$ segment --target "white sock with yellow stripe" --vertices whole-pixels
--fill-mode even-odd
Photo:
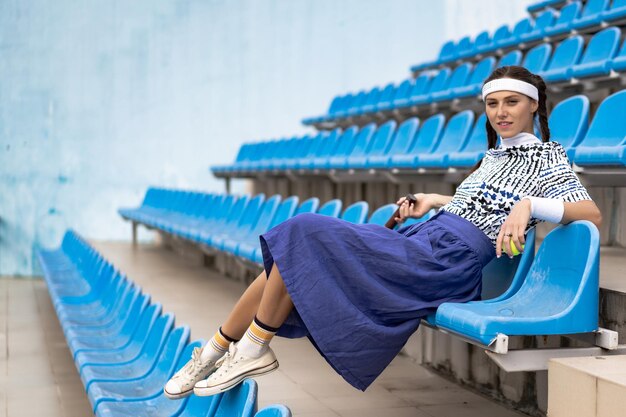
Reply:
[[[235,342],[237,341],[223,334],[220,327],[216,333],[207,343],[202,350],[201,357],[201,362],[207,362],[208,360],[215,361],[223,356],[228,350],[229,346],[231,342]]]
[[[273,328],[263,323],[257,318],[257,317],[256,316],[242,339],[237,344],[237,352],[252,358],[258,358],[266,352],[269,346],[271,340],[278,330],[277,328]]]

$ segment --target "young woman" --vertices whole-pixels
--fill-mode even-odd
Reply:
[[[522,67],[510,66],[496,69],[485,82],[482,92],[487,118],[488,151],[482,161],[458,188],[454,196],[416,193],[417,203],[411,206],[401,198],[398,222],[410,217],[420,217],[434,207],[440,211],[429,220],[394,231],[377,225],[355,225],[338,219],[312,214],[302,214],[282,223],[260,237],[265,270],[247,289],[219,330],[203,348],[194,351],[192,358],[164,387],[165,394],[172,399],[192,394],[207,396],[228,390],[245,378],[271,372],[279,366],[269,343],[275,334],[291,338],[307,336],[332,367],[355,388],[365,390],[398,353],[424,317],[444,302],[465,302],[477,299],[481,292],[481,270],[494,256],[513,255],[512,244],[522,251],[525,233],[539,222],[568,223],[575,220],[588,220],[599,226],[601,222],[600,212],[572,170],[561,145],[551,141],[547,120],[545,82]],[[542,140],[534,136],[534,121],[539,123]],[[495,146],[499,135],[502,143]]]

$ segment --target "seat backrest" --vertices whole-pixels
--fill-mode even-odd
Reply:
[[[408,150],[416,136],[420,123],[418,118],[413,117],[404,121],[397,129],[391,145],[387,150],[386,154],[392,155],[405,153]]]
[[[392,83],[388,83],[383,89],[378,99],[378,100],[377,104],[386,103],[390,103],[393,98],[394,92],[395,94],[396,86]]]
[[[370,123],[362,128],[357,135],[354,145],[350,153],[350,156],[360,156],[365,155],[366,152],[371,143],[372,137],[373,137],[377,127],[375,123]]]
[[[242,232],[250,230],[255,223],[260,213],[260,209],[263,204],[265,200],[265,196],[262,192],[251,199],[244,210],[240,219],[236,226],[236,230]]]
[[[441,114],[436,114],[427,119],[421,126],[414,141],[412,146],[408,150],[408,154],[417,154],[427,152],[438,144],[440,138],[445,124],[445,117]]]
[[[426,93],[429,89],[431,85],[434,81],[436,77],[434,77],[427,73],[421,73],[415,80],[411,87],[408,97],[410,98],[417,97]],[[447,77],[449,74],[449,69],[448,72],[442,75]]]
[[[456,45],[455,41],[451,40],[449,40],[443,44],[441,48],[438,56],[437,61],[440,62],[450,59],[451,59],[454,54],[456,49]]]
[[[485,125],[486,127],[487,118],[485,113],[482,113],[477,119],[467,140],[464,147],[460,149],[460,152],[473,152],[486,151],[488,146],[486,131]]]
[[[455,50],[454,55],[457,57],[461,56],[473,50],[473,45],[474,45],[470,37],[471,36],[466,36],[462,38],[461,38],[458,43]]]
[[[481,300],[499,301],[509,298],[517,292],[526,278],[531,265],[534,259],[536,238],[536,231],[533,227],[525,236],[525,241],[524,250],[521,255],[516,256],[511,259],[507,256],[502,256],[499,258],[495,258],[484,267],[482,271],[482,285]]]
[[[557,16],[556,11],[550,8],[547,8],[539,15],[535,21],[535,25],[532,32],[535,33],[540,33],[546,28],[552,25],[555,21]]]
[[[565,148],[577,146],[586,134],[589,124],[589,112],[590,106],[588,96],[578,95],[569,98],[557,104],[549,116],[550,136],[551,140],[559,143]]]
[[[551,44],[547,43],[543,43],[531,49],[526,55],[521,65],[530,71],[530,72],[534,73],[538,73],[544,70],[550,58],[552,52],[552,48]]]
[[[254,417],[292,417],[292,414],[289,408],[281,404],[274,404],[266,407],[256,413]]]
[[[402,82],[396,89],[391,99],[391,102],[394,103],[398,100],[402,100],[407,98],[411,95],[411,91],[414,85],[413,79],[409,79]],[[422,74],[414,81],[417,82],[421,77],[423,83],[429,79],[428,75]]]
[[[496,67],[497,68],[505,66],[520,65],[522,59],[522,55],[521,51],[517,50],[513,50],[508,53],[501,58],[497,64]]]
[[[351,222],[351,223],[360,224],[364,223],[367,217],[369,207],[368,203],[364,201],[360,201],[353,204],[347,207],[344,211],[340,218],[343,220]]]
[[[576,315],[575,319],[583,321],[574,325],[579,328],[589,327],[593,329],[597,328],[598,320],[599,286],[598,266],[599,262],[599,234],[597,228],[589,221],[576,221],[566,225],[560,225],[547,235],[539,248],[525,280],[515,298],[523,302],[538,297],[549,302],[537,304],[542,316],[556,314],[567,310],[589,313]],[[567,251],[567,256],[563,256],[564,247]]]
[[[293,215],[295,216],[295,215],[303,213],[315,213],[319,206],[319,202],[320,204],[319,198],[315,197],[311,197],[300,204],[295,211]]]
[[[608,0],[588,0],[584,7],[580,17],[581,19],[590,17],[595,16],[607,9],[609,5],[610,1]]]
[[[166,341],[174,325],[174,316],[170,313],[159,316],[152,326],[140,353],[140,359],[153,361]]]
[[[534,23],[532,19],[527,17],[522,19],[516,23],[513,30],[511,34],[511,37],[519,38],[522,35],[526,33],[531,31],[534,27]]]
[[[298,207],[299,198],[296,196],[291,196],[286,199],[280,204],[276,210],[271,222],[267,228],[267,230],[271,229],[277,225],[281,223],[294,216]]]
[[[489,32],[490,31],[481,31],[476,37],[474,41],[473,52],[482,47],[491,43],[491,36]]]
[[[281,203],[282,197],[279,195],[274,195],[266,200],[260,209],[256,219],[252,224],[251,235],[257,236],[269,230],[274,218]],[[292,206],[294,211],[297,204],[297,200]]]
[[[389,146],[394,135],[397,126],[397,122],[393,120],[390,120],[379,127],[373,137],[371,141],[370,147],[366,151],[366,155],[381,155],[385,153]]]
[[[456,151],[463,147],[469,137],[470,132],[474,124],[474,114],[471,110],[466,110],[458,113],[449,119],[441,139],[436,146],[430,152],[444,154]]]
[[[227,228],[232,228],[236,226],[244,212],[251,198],[247,195],[242,195],[244,196],[239,197],[228,213],[225,224]]]
[[[321,131],[318,134],[311,138],[311,142],[305,155],[302,155],[303,158],[311,158],[317,155],[325,139],[329,136],[329,132]]]
[[[214,415],[216,417],[253,416],[256,411],[257,405],[257,397],[258,387],[256,381],[253,379],[246,379],[241,383],[224,393]]]
[[[582,146],[615,146],[622,145],[626,136],[626,117],[623,117],[623,112],[626,107],[626,90],[622,90],[604,99],[598,108],[592,120],[586,135],[580,144]]]
[[[367,222],[369,224],[375,224],[379,225],[384,226],[385,224],[394,213],[398,207],[395,203],[391,203],[380,207],[373,212],[370,216]]]
[[[601,62],[606,61],[614,57],[619,47],[621,32],[617,27],[609,27],[595,34],[590,40],[579,63],[584,64],[594,62]]]
[[[618,9],[621,8],[626,7],[626,0],[613,0],[613,1],[610,7],[610,10]]]
[[[338,217],[341,212],[343,203],[338,199],[334,199],[327,202],[321,206],[317,212],[319,214],[334,217]]]
[[[347,111],[351,111],[355,109],[357,109],[363,106],[368,97],[369,92],[367,92],[361,89],[351,101],[349,105],[347,106],[345,110]]]
[[[511,34],[509,26],[505,24],[501,26],[496,29],[493,36],[492,41],[494,44],[504,39],[508,38]]]
[[[445,89],[457,88],[466,85],[471,72],[472,72],[473,66],[471,63],[466,62],[456,67],[451,76],[447,85]]]
[[[568,68],[578,63],[584,46],[584,41],[582,36],[578,35],[569,38],[561,42],[556,48],[547,66],[546,71]]]
[[[423,93],[427,94],[431,94],[435,92],[441,91],[446,89],[447,87],[451,72],[450,68],[442,68],[433,79],[429,86],[428,85],[428,90]]]
[[[313,157],[325,157],[331,155],[334,151],[338,145],[342,132],[340,128],[336,128],[321,140],[321,143]],[[352,126],[353,132],[356,132],[357,128]]]
[[[570,3],[561,9],[558,17],[555,22],[553,26],[569,26],[573,21],[579,17],[582,7],[581,1],[575,1]]]
[[[485,79],[490,75],[493,70],[495,66],[496,61],[494,57],[486,57],[477,63],[472,72],[467,85],[478,85],[482,84]]]
[[[338,110],[341,105],[342,100],[345,99],[345,96],[338,95],[340,96],[335,96],[332,100],[330,104],[327,112],[328,114],[332,114]]]
[[[349,155],[353,148],[359,132],[358,127],[354,126],[349,127],[351,128],[346,129],[338,139],[337,144],[333,152],[328,156],[345,156]]]
[[[348,94],[339,97],[338,101],[329,113],[331,115],[335,114],[336,113],[344,111],[350,106],[352,102],[356,97],[356,95],[352,93],[348,93]]]
[[[376,86],[369,91],[366,98],[360,107],[361,108],[365,107],[366,106],[370,106],[376,104],[378,101],[382,91],[380,87]]]

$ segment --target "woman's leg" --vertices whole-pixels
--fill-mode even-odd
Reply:
[[[256,315],[259,320],[269,326],[275,328],[279,328],[286,319],[293,308],[293,304],[281,276],[275,263],[270,272],[270,274],[264,289]]]
[[[233,339],[238,340],[242,338],[251,322],[257,313],[268,280],[264,270],[249,286],[237,302],[226,320],[221,327],[223,333]]]

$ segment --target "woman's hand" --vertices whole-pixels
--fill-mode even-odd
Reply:
[[[414,204],[410,205],[404,196],[395,203],[399,205],[398,215],[395,219],[397,223],[403,223],[408,218],[420,218],[433,208],[439,206],[441,202],[441,197],[446,197],[435,194],[430,194],[418,193],[413,195],[418,199]]]
[[[524,234],[531,216],[531,202],[527,199],[523,199],[514,206],[506,220],[502,225],[496,241],[496,256],[499,258],[504,251],[510,257],[514,256],[510,248],[511,240],[521,254],[523,251],[522,245],[526,244]]]

